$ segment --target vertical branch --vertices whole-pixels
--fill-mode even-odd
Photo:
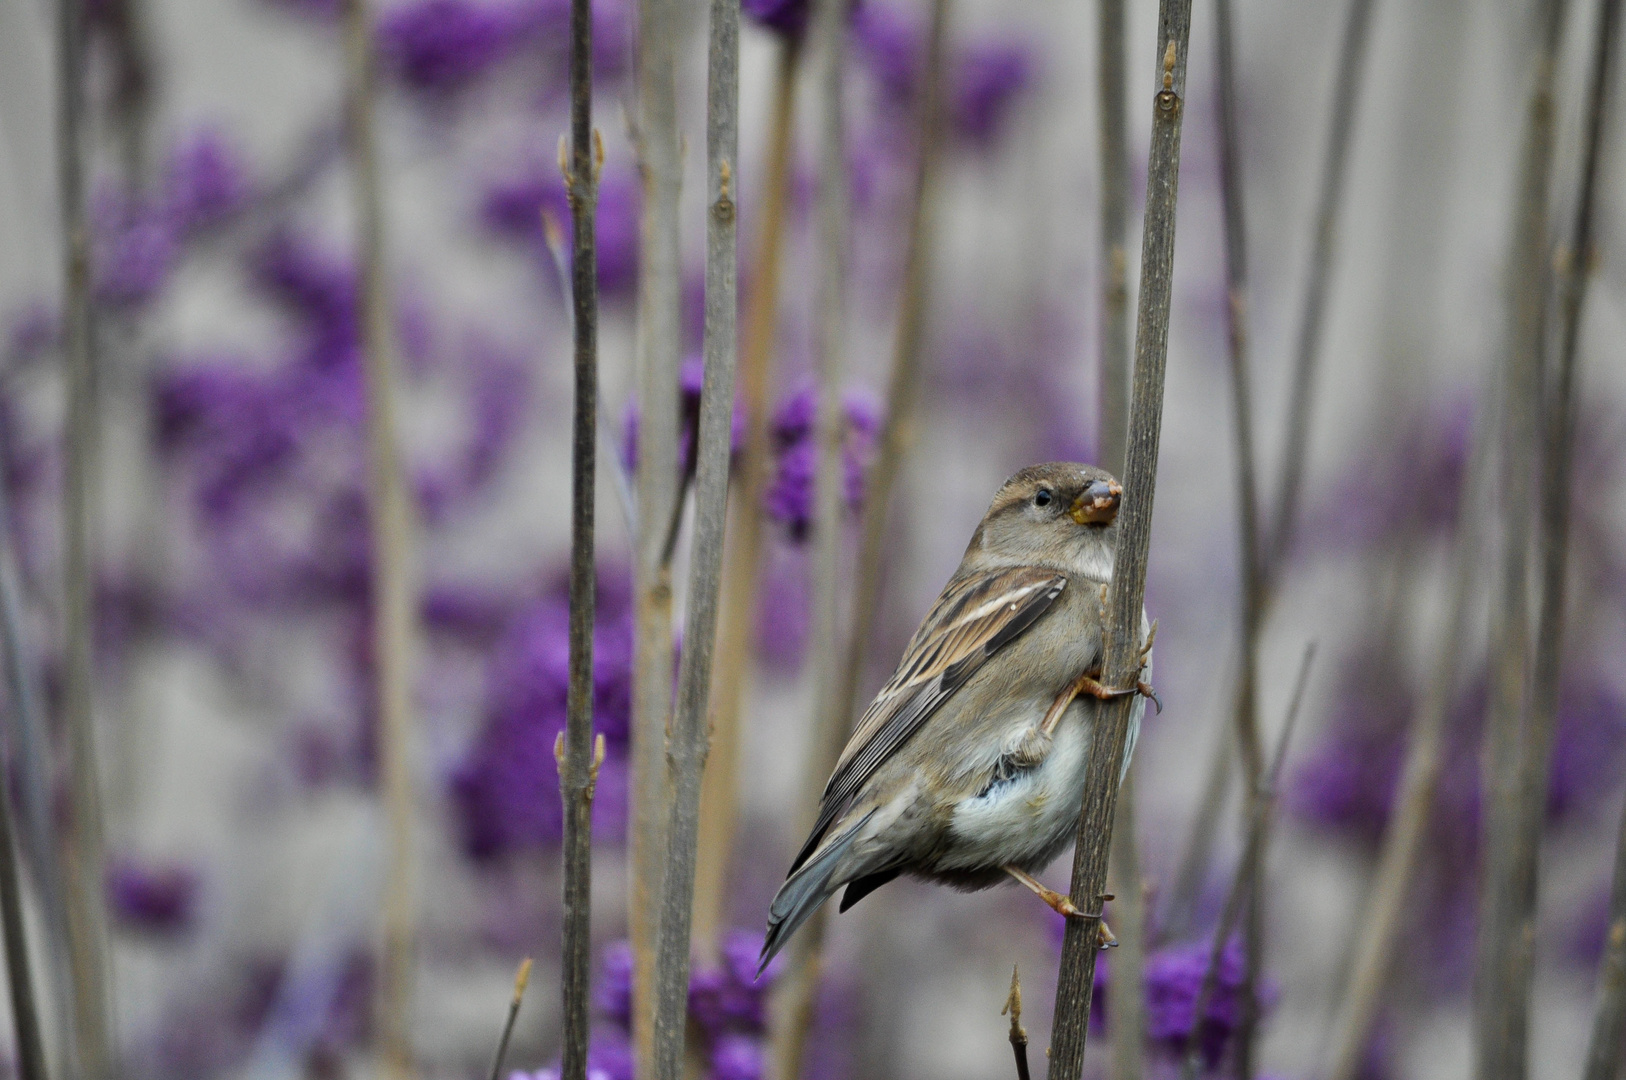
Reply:
[[[1487,380],[1487,393],[1474,433],[1469,470],[1460,498],[1462,513],[1456,538],[1446,618],[1424,698],[1413,721],[1390,825],[1385,832],[1373,881],[1360,918],[1347,980],[1334,1018],[1329,1080],[1353,1080],[1360,1069],[1393,961],[1394,948],[1412,897],[1411,885],[1423,844],[1443,762],[1445,723],[1461,672],[1474,599],[1486,521],[1473,510],[1487,501],[1494,455],[1492,447],[1493,416],[1490,409],[1492,380]]]
[[[32,978],[12,823],[10,770],[0,763],[0,927],[3,931],[8,986],[17,1048],[18,1073],[22,1080],[46,1080],[46,1065]]]
[[[694,937],[702,949],[714,952],[722,924],[728,870],[736,822],[741,708],[749,686],[754,657],[752,644],[763,531],[761,505],[769,474],[768,401],[793,147],[796,75],[800,69],[801,36],[783,37],[776,66],[760,217],[757,226],[738,373],[748,428],[740,457],[742,482],[735,507],[724,574],[713,701],[712,744],[702,787],[697,863]]]
[[[532,966],[532,959],[526,956],[517,969],[513,992],[488,1075],[488,1080],[499,1080],[515,1024],[529,979]]]
[[[1108,603],[1103,680],[1111,687],[1130,685],[1138,678],[1147,561],[1160,434],[1171,303],[1180,140],[1191,7],[1190,0],[1162,0],[1159,20],[1160,86],[1154,99],[1152,137],[1148,169],[1136,351],[1120,530]],[[1071,899],[1088,917],[1068,920],[1059,973],[1049,1076],[1054,1080],[1078,1080],[1082,1069],[1107,859],[1130,710],[1143,704],[1132,694],[1099,710],[1093,733],[1071,880]]]
[[[1511,951],[1508,977],[1528,1006],[1533,965],[1533,941],[1539,897],[1538,873],[1542,830],[1545,820],[1555,722],[1563,664],[1575,422],[1577,405],[1577,356],[1583,310],[1593,252],[1593,225],[1603,117],[1619,1],[1605,0],[1594,39],[1580,187],[1561,286],[1558,367],[1547,389],[1545,422],[1541,424],[1541,494],[1538,548],[1541,556],[1540,601],[1519,781],[1519,805],[1515,811],[1517,829],[1510,858],[1516,940],[1521,946]],[[1523,1061],[1522,1043],[1515,1050]]]
[[[1103,280],[1097,437],[1099,464],[1116,475],[1121,475],[1127,429],[1129,382],[1129,349],[1126,239],[1128,220],[1127,95],[1124,0],[1099,0],[1097,41],[1100,166],[1100,264]],[[1145,899],[1138,859],[1133,766],[1123,781],[1109,859],[1109,881],[1118,898],[1113,909],[1119,944],[1113,972],[1121,991],[1108,1019],[1115,1080],[1140,1080],[1144,1067],[1144,963],[1146,939]],[[1025,1038],[1019,1070],[1026,1071]]]
[[[1292,542],[1303,482],[1311,406],[1319,365],[1323,323],[1336,242],[1336,230],[1348,169],[1347,164],[1375,0],[1351,0],[1341,46],[1330,127],[1317,205],[1315,231],[1306,279],[1306,291],[1300,321],[1288,407],[1286,436],[1279,471],[1273,530],[1265,564],[1265,589],[1270,589]]]
[[[1232,10],[1230,0],[1216,0],[1216,42],[1219,151],[1229,326],[1228,351],[1232,393],[1234,451],[1236,462],[1241,597],[1239,606],[1241,657],[1233,719],[1250,801],[1257,802],[1261,796],[1262,753],[1258,721],[1257,679],[1262,603],[1256,481],[1248,345],[1248,294],[1246,218],[1237,112]],[[1254,876],[1247,889],[1248,909],[1244,923],[1245,968],[1237,1046],[1237,1077],[1251,1080],[1253,1040],[1258,1010],[1256,987],[1261,957],[1264,892],[1258,879],[1264,867],[1260,858],[1249,867]]]
[[[880,600],[882,563],[889,501],[905,458],[916,441],[918,400],[935,235],[932,215],[938,163],[943,135],[944,56],[950,0],[933,0],[924,63],[920,104],[918,157],[895,344],[887,392],[887,409],[878,438],[876,456],[866,476],[861,535],[853,597],[854,606],[845,662],[836,674],[839,690],[829,707],[840,715],[820,714],[831,744],[820,762],[819,784],[833,767],[847,733],[848,718],[858,706],[859,689]]]
[[[681,356],[681,261],[679,207],[681,164],[676,112],[675,58],[680,17],[676,0],[638,0],[636,148],[643,189],[639,277],[637,345],[638,469],[636,478],[638,518],[635,561],[635,675],[631,769],[632,808],[628,910],[634,961],[634,1048],[639,1080],[652,1076],[655,943],[663,868],[666,789],[665,741],[672,714],[673,617],[670,567],[665,549],[666,535],[678,496],[679,369]]]
[[[365,385],[373,567],[371,609],[383,798],[387,822],[388,865],[383,917],[383,950],[378,1005],[384,1069],[407,1076],[412,1070],[411,1027],[413,944],[411,677],[415,644],[414,586],[410,550],[411,512],[401,463],[397,426],[391,320],[385,265],[385,234],[374,110],[372,27],[366,0],[347,0],[345,34],[347,121],[361,286],[361,346]]]
[[[1623,806],[1621,824],[1618,833],[1605,948],[1600,964],[1598,996],[1583,1080],[1617,1080],[1623,1055],[1626,1051],[1626,806]]]
[[[71,976],[74,1004],[73,1026],[78,1069],[89,1080],[100,1080],[113,1074],[103,880],[102,828],[94,712],[92,633],[93,629],[90,531],[96,455],[94,381],[95,358],[90,291],[89,241],[84,202],[84,16],[82,0],[58,0],[58,176],[64,246],[64,328],[67,406],[63,492],[63,564],[65,656],[64,707],[70,751],[71,810],[63,841]]]
[[[1017,1077],[1017,1080],[1031,1080],[1027,1053],[1028,1043],[1028,1036],[1021,1023],[1021,990],[1019,978],[1019,967],[1013,965],[1013,975],[1009,995],[1001,1014],[1010,1016],[1008,1039],[1012,1047]]]
[[[593,728],[593,652],[596,609],[595,489],[598,404],[596,210],[602,147],[592,127],[592,20],[590,0],[572,0],[570,11],[569,79],[570,85],[570,145],[560,149],[572,220],[571,297],[574,381],[572,429],[571,534],[567,718],[559,764],[563,810],[563,890],[561,987],[563,1011],[562,1080],[586,1080],[589,1031],[592,801],[603,750],[602,736],[595,747]],[[515,1011],[523,988],[516,986]]]
[[[694,527],[686,619],[674,721],[667,745],[670,795],[666,865],[661,892],[655,978],[654,1071],[657,1080],[680,1080],[683,1068],[690,959],[690,938],[701,783],[708,747],[708,704],[726,519],[736,356],[736,210],[733,173],[737,146],[739,0],[711,0],[707,92],[707,186],[708,204],[705,283],[704,374],[698,430]]]
[[[1211,939],[1209,958],[1193,1004],[1192,1021],[1182,1067],[1183,1080],[1195,1080],[1202,1066],[1201,1031],[1207,1007],[1215,991],[1222,955],[1246,900],[1250,901],[1248,916],[1259,909],[1251,903],[1250,892],[1259,887],[1265,866],[1279,775],[1301,710],[1303,697],[1316,650],[1314,642],[1307,646],[1301,662],[1287,714],[1267,773],[1261,771],[1258,785],[1252,789],[1244,849]],[[1244,1054],[1247,1032],[1238,1031],[1238,1055]],[[1238,1076],[1248,1063],[1239,1058]]]
[[[812,535],[815,602],[811,667],[815,689],[810,728],[811,737],[801,801],[803,808],[817,807],[821,786],[840,752],[849,700],[841,669],[840,600],[844,474],[842,447],[844,423],[841,392],[844,345],[847,212],[844,105],[846,0],[818,0],[809,30],[819,62],[820,130],[816,219],[818,274],[815,343],[817,390],[817,448]],[[774,1075],[781,1080],[797,1080],[812,1020],[828,914],[822,908],[790,945],[775,995],[771,1053]]]
[[[1510,293],[1503,394],[1501,507],[1502,545],[1497,601],[1491,629],[1491,687],[1484,759],[1485,813],[1476,992],[1476,1076],[1481,1080],[1517,1080],[1525,1075],[1529,980],[1522,978],[1533,943],[1523,936],[1520,870],[1515,835],[1520,828],[1524,762],[1532,755],[1526,711],[1530,700],[1530,558],[1542,379],[1549,187],[1555,130],[1554,81],[1565,7],[1563,0],[1538,0],[1541,34],[1526,116],[1508,280]]]
[[[1101,351],[1099,361],[1099,407],[1097,440],[1099,464],[1115,475],[1122,475],[1129,405],[1129,322],[1126,248],[1129,211],[1128,207],[1127,94],[1124,0],[1099,0],[1097,46],[1100,167],[1100,261],[1103,278]]]

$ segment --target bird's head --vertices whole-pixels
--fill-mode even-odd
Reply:
[[[967,558],[994,564],[1051,566],[1103,580],[1109,577],[1122,487],[1108,472],[1090,465],[1056,462],[1027,467],[1009,478],[996,494],[968,549]]]

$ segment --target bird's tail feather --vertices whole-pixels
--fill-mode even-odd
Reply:
[[[798,928],[839,888],[841,883],[832,884],[831,880],[837,866],[868,819],[868,813],[859,822],[833,839],[814,857],[799,867],[780,888],[772,901],[766,935],[757,970],[758,977]]]

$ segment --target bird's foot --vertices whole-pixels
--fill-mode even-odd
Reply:
[[[1050,908],[1065,917],[1074,918],[1088,918],[1092,916],[1078,908],[1067,895],[1049,889],[1031,875],[1013,866],[1008,865],[1002,868],[1014,879],[1033,892]],[[1097,929],[1098,947],[1103,949],[1117,946],[1117,939],[1104,920],[1097,915]]]

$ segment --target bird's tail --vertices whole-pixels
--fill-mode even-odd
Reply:
[[[778,890],[770,906],[770,915],[757,973],[759,977],[774,957],[784,946],[792,935],[844,882],[832,882],[832,878],[839,863],[868,819],[867,813],[858,823],[833,839],[814,857],[799,867]]]

